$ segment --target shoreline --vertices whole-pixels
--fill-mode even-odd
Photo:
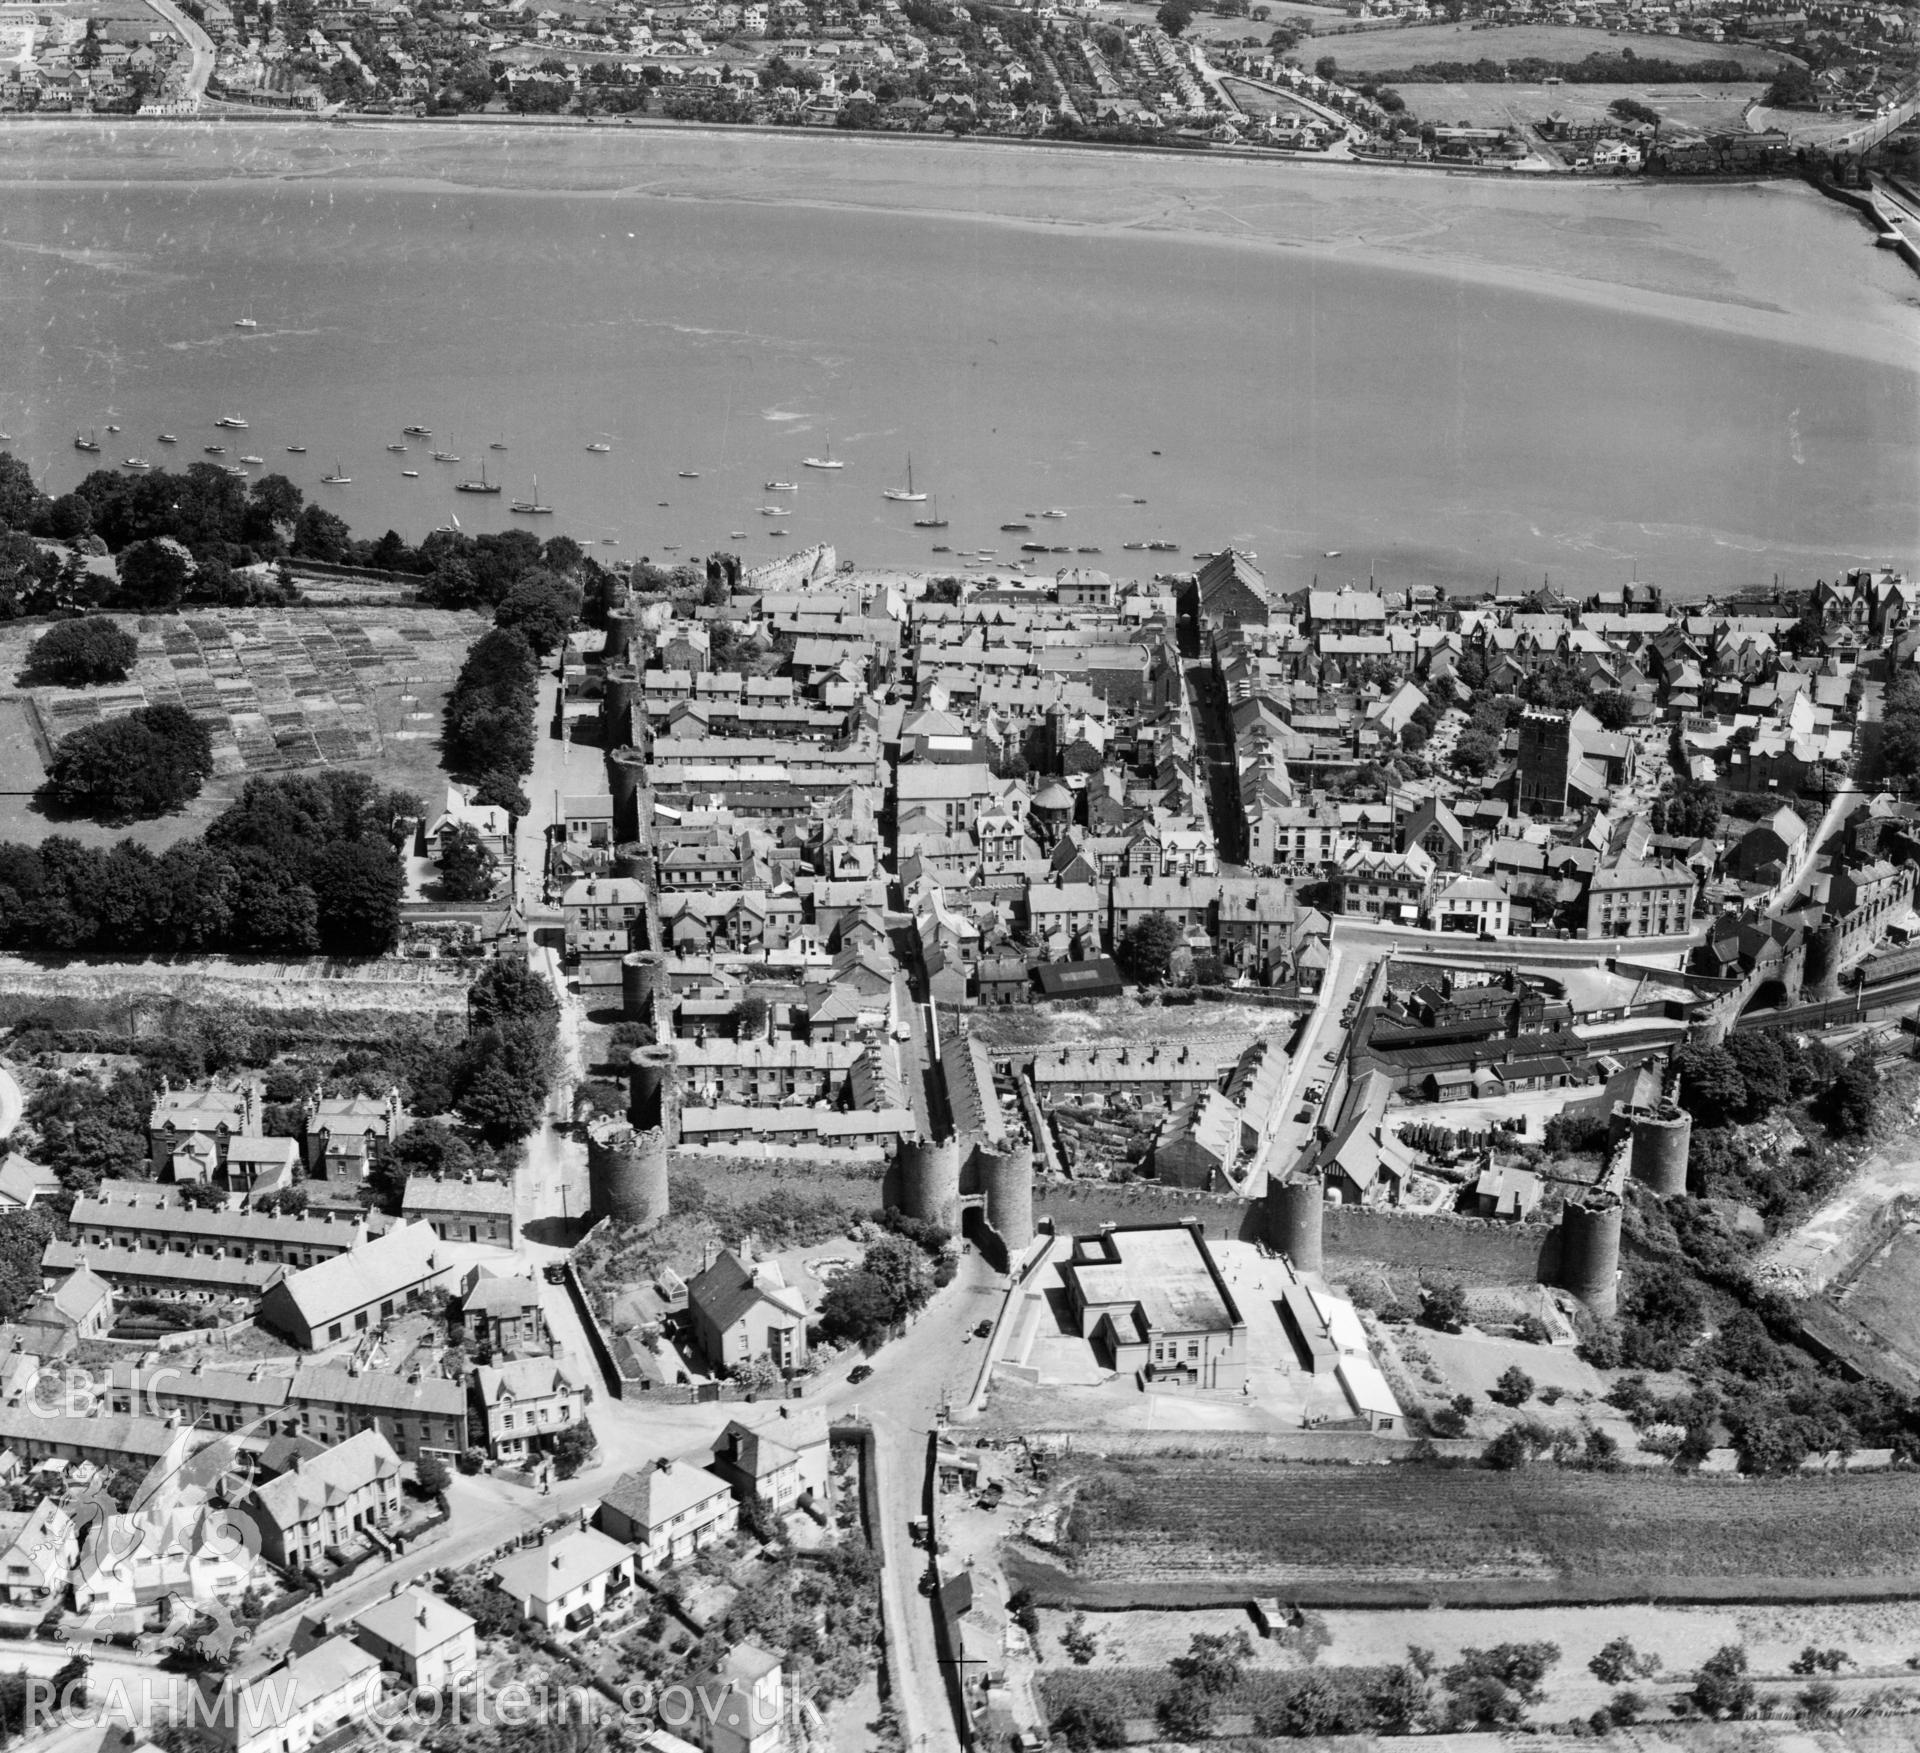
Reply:
[[[72,112],[0,112],[0,128],[17,123],[116,126],[240,125],[274,128],[297,125],[351,128],[497,128],[518,132],[531,131],[613,133],[652,131],[674,134],[878,142],[912,145],[986,146],[1063,153],[1125,155],[1172,160],[1308,165],[1334,170],[1389,171],[1478,182],[1496,181],[1527,185],[1686,187],[1725,188],[1807,180],[1797,171],[1770,178],[1753,175],[1576,175],[1573,170],[1522,170],[1506,165],[1446,164],[1390,158],[1359,158],[1246,146],[1050,139],[983,133],[959,135],[881,130],[840,130],[781,123],[733,123],[644,116],[598,118],[545,115],[467,114],[448,116],[381,115],[358,112],[334,114],[263,108],[181,114],[83,115]]]

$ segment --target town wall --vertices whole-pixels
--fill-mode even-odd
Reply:
[[[1323,1248],[1328,1271],[1337,1277],[1340,1266],[1362,1262],[1447,1271],[1475,1283],[1523,1283],[1554,1280],[1559,1265],[1558,1227],[1539,1224],[1508,1224],[1450,1215],[1439,1215],[1330,1204],[1323,1215]]]
[[[823,544],[752,567],[744,573],[740,589],[757,593],[801,590],[812,584],[831,579],[838,571],[837,553],[832,545]]]

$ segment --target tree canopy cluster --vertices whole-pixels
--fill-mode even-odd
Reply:
[[[38,489],[24,461],[0,450],[0,616],[119,606],[150,611],[172,608],[184,601],[239,603],[288,601],[286,585],[239,576],[236,569],[260,562],[303,558],[419,576],[426,600],[445,609],[499,605],[526,575],[540,569],[561,583],[603,597],[610,576],[569,536],[539,539],[524,529],[477,535],[437,530],[416,547],[391,530],[376,540],[357,540],[344,520],[319,505],[308,505],[299,486],[278,473],[243,482],[215,464],[196,462],[179,471],[94,470],[70,493],[54,499]],[[30,537],[85,543],[91,538],[118,557],[120,582],[39,550]]]
[[[141,707],[126,715],[77,728],[57,744],[43,790],[45,801],[56,810],[101,820],[121,822],[173,813],[197,796],[214,769],[211,739],[205,726],[180,705],[164,704]]]
[[[382,953],[395,939],[404,880],[393,831],[396,816],[419,814],[419,801],[378,788],[364,772],[334,770],[250,780],[240,797],[210,824],[203,838],[182,840],[158,854],[128,839],[104,851],[55,834],[37,847],[0,842],[0,944],[22,949],[365,955]]]
[[[517,627],[491,630],[474,642],[449,694],[445,708],[444,753],[447,766],[456,774],[475,779],[504,774],[514,781],[532,769],[538,690],[538,661],[525,633]]]
[[[1502,61],[1484,57],[1472,62],[1443,60],[1417,64],[1409,68],[1371,72],[1370,77],[1382,83],[1415,84],[1521,83],[1538,84],[1552,78],[1582,84],[1678,85],[1698,83],[1738,83],[1752,77],[1738,58],[1686,62],[1639,56],[1629,49],[1614,56],[1595,52],[1575,62],[1527,56]]]
[[[74,687],[124,680],[134,667],[138,656],[138,639],[108,615],[89,615],[55,624],[29,647],[26,675],[30,683],[63,685]]]
[[[864,1345],[876,1344],[929,1301],[934,1287],[933,1267],[925,1249],[903,1235],[882,1235],[867,1247],[860,1266],[837,1277],[820,1304],[819,1325],[828,1338]]]

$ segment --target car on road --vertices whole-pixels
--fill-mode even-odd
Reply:
[[[566,1275],[564,1261],[553,1261],[546,1264],[543,1269],[543,1274],[545,1281],[551,1284],[564,1284]]]
[[[1338,1049],[1331,1049],[1322,1055],[1324,1061],[1329,1064],[1334,1064],[1338,1062]]]
[[[991,1318],[984,1319],[977,1323],[973,1330],[973,1336],[977,1338],[986,1338],[991,1335],[994,1324]]]
[[[858,1385],[870,1379],[874,1372],[872,1366],[867,1364],[861,1364],[856,1366],[849,1372],[848,1381],[850,1385]]]

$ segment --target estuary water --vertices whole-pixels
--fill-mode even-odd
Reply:
[[[1920,555],[1920,281],[1845,211],[1797,184],[1705,189],[1521,183],[1325,167],[1068,153],[1002,146],[627,130],[37,123],[0,132],[0,429],[53,491],[130,454],[181,467],[213,443],[260,456],[367,535],[523,526],[607,543],[606,559],[736,549],[751,560],[823,539],[862,564],[944,567],[932,544],[1011,557],[1023,538],[1102,551],[1076,560],[1126,574],[1177,563],[1126,542],[1250,548],[1281,582],[1482,585],[1495,578],[1597,589],[1637,576],[1687,594]],[[925,504],[888,502],[910,458]],[[499,497],[455,493],[484,464]],[[536,481],[551,518],[514,517]],[[75,431],[99,433],[100,458],[72,449]],[[911,528],[937,508],[946,531]]]

